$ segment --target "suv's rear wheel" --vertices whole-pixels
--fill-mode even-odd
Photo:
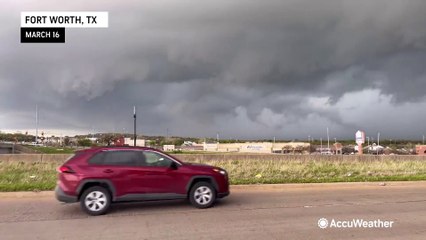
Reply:
[[[214,188],[210,183],[206,182],[197,182],[191,189],[189,195],[189,199],[192,205],[198,208],[206,208],[210,207],[215,203],[216,197],[216,192]]]
[[[100,215],[105,214],[108,210],[110,206],[111,202],[111,196],[108,190],[103,187],[98,186],[94,186],[89,188],[84,191],[80,199],[80,204],[82,209],[87,213],[91,215]]]

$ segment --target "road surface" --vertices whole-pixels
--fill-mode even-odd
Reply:
[[[175,201],[140,203],[115,204],[107,216],[89,217],[81,211],[78,204],[60,204],[53,197],[51,192],[37,193],[0,193],[0,240],[17,239],[132,239],[271,239],[426,239],[426,182],[397,182],[382,186],[378,183],[310,184],[239,186],[232,187],[230,196],[220,201],[214,208],[202,210],[193,208],[186,201]],[[392,228],[318,228],[319,218],[326,218],[329,224],[333,221],[349,221],[353,219],[393,221]]]

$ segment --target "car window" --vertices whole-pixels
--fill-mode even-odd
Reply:
[[[101,152],[97,153],[88,160],[89,164],[94,164],[98,165],[103,163],[104,152]]]
[[[169,167],[171,164],[173,160],[163,155],[153,152],[148,151],[144,151],[143,153],[145,158],[145,166],[152,166]]]
[[[133,166],[140,165],[140,161],[142,157],[142,155],[137,151],[105,151],[107,152],[102,152],[97,154],[89,160],[89,164],[106,165],[131,166]]]

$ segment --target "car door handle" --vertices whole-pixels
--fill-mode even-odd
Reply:
[[[106,173],[113,173],[114,171],[110,169],[107,169],[102,172]]]

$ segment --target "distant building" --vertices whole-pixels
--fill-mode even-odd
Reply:
[[[204,141],[203,145],[203,149],[204,151],[213,152],[218,150],[218,144],[216,143],[205,143]]]
[[[136,139],[136,146],[143,147],[147,146],[146,145],[146,143],[145,139]],[[134,146],[134,139],[130,138],[124,138],[124,145],[133,146]]]
[[[85,138],[91,141],[93,143],[98,143],[98,138],[94,137],[89,137],[91,138]]]
[[[426,155],[426,145],[416,145],[416,154],[419,155]]]
[[[199,145],[197,143],[190,141],[184,141],[182,145],[183,146],[190,146]]]
[[[124,146],[125,144],[125,142],[124,137],[120,137],[116,139],[115,138],[114,145],[117,146]]]
[[[175,145],[163,145],[163,151],[174,151],[175,149]]]
[[[50,136],[52,137],[47,137],[44,142],[45,144],[50,145],[59,145],[63,144],[63,139],[64,138],[60,137]]]
[[[380,145],[376,145],[374,142],[373,145],[369,146],[368,149],[369,151],[373,151],[374,153],[374,151],[378,152],[379,151],[383,151],[384,149],[384,147]]]
[[[332,150],[333,154],[340,155],[343,153],[343,145],[341,143],[335,142],[337,143],[334,143],[331,150]]]
[[[203,143],[204,151],[230,152],[253,153],[285,153],[300,154],[304,153],[309,149],[310,145],[309,143],[299,142],[277,143],[267,142],[248,142],[244,143]]]
[[[202,144],[195,144],[191,145],[182,145],[180,148],[180,150],[185,151],[203,151],[204,149]]]

